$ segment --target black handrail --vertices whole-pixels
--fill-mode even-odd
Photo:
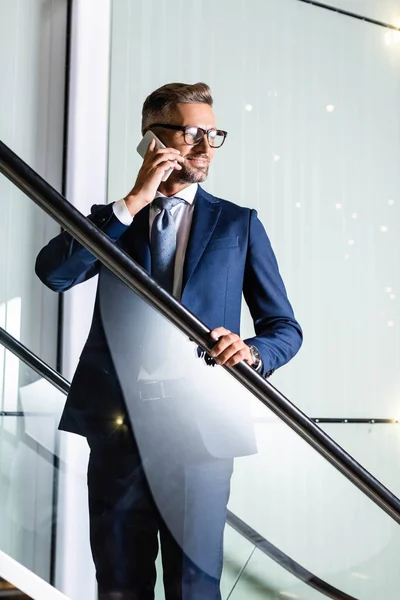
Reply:
[[[187,336],[208,352],[215,342],[209,335],[210,331],[200,320],[165,291],[133,260],[90,221],[85,217],[0,140],[0,171],[104,264],[112,272],[156,309],[171,321]],[[249,366],[242,362],[234,367],[224,367],[265,405],[277,415],[365,494],[393,518],[396,522],[400,523],[400,500],[365,469],[350,455],[266,380],[261,377]]]
[[[1,327],[0,328],[0,344],[9,350],[42,377],[54,385],[59,390],[67,394],[69,390],[70,385],[68,381],[33,353],[25,346],[17,340]]]
[[[376,418],[370,417],[361,418],[329,417],[309,417],[314,422],[320,424],[341,424],[345,425],[350,424],[369,424],[373,425],[380,424],[384,424],[399,425],[399,419]],[[267,423],[273,421],[273,417],[256,417],[253,422],[262,423]]]
[[[257,548],[287,571],[305,583],[333,600],[357,600],[350,596],[316,576],[285,554],[254,529],[232,512],[227,510],[226,522],[238,533]],[[0,326],[0,346],[3,345],[23,362],[64,393],[68,394],[71,384],[58,373],[2,328]],[[28,413],[21,411],[0,413],[0,416],[25,417]],[[40,416],[38,412],[33,415],[29,413],[29,416]],[[46,417],[46,412],[41,415]]]
[[[313,0],[298,0],[301,2],[336,13],[345,16],[353,18],[368,23],[379,26],[396,31],[400,31],[400,28],[397,26],[361,15],[360,14],[351,12],[347,10]]]

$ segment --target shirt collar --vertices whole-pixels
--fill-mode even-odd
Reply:
[[[179,198],[185,201],[190,204],[193,204],[198,188],[198,184],[197,183],[193,183],[179,192],[175,197]],[[155,197],[165,197],[161,192],[157,191]]]

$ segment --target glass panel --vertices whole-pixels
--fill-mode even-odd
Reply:
[[[282,600],[286,599],[301,600],[322,600],[327,596],[314,589],[293,576],[257,549],[253,548],[252,552],[249,556],[243,568],[231,589],[222,594],[223,600]]]
[[[397,525],[265,408],[221,367],[208,366],[185,336],[105,270],[100,275],[100,315],[113,362],[105,364],[105,355],[88,346],[84,352],[74,384],[82,387],[81,393],[70,398],[68,413],[74,420],[76,429],[86,426],[93,457],[89,471],[95,529],[107,542],[108,551],[119,528],[136,524],[129,521],[138,489],[144,492],[136,473],[141,470],[150,487],[159,520],[164,558],[177,542],[184,550],[190,573],[201,571],[209,582],[218,577],[218,557],[212,551],[222,533],[233,456],[235,465],[228,508],[273,544],[317,576],[362,600],[371,596],[364,592],[365,582],[387,587],[385,598],[395,598],[396,568],[387,578],[387,565],[397,553]],[[12,385],[4,386],[5,400],[10,393],[18,400],[14,407],[25,412],[24,418],[2,416],[2,548],[48,581],[50,577],[54,490],[54,453],[58,454],[55,430],[63,404],[63,396],[12,357],[16,363]],[[250,583],[260,590],[287,590],[281,577],[274,578],[275,566],[254,575],[246,565],[246,577],[239,576],[251,553],[247,540],[227,543],[225,557],[224,594],[231,583],[234,595]],[[123,536],[116,535],[109,559],[118,559],[118,570],[128,567],[129,550]],[[96,517],[98,506],[107,501],[106,523]],[[266,560],[255,552],[248,565],[255,569]],[[118,383],[123,391],[123,402],[118,405]],[[136,446],[131,437],[131,425],[135,434]],[[228,540],[238,536],[230,531]],[[119,310],[114,310],[117,297]]]
[[[36,256],[43,245],[60,231],[60,227],[32,202],[28,201],[21,191],[15,187],[4,177],[0,177],[0,190],[2,217],[0,221],[0,326],[55,369],[57,352],[58,297],[43,286],[34,274],[34,265]]]
[[[1,82],[0,105],[0,138],[59,191],[62,186],[64,139],[64,123],[67,14],[68,2],[64,0],[54,2],[46,0],[20,0],[16,2],[0,1],[0,64]],[[0,223],[0,326],[6,329],[52,366],[56,366],[57,339],[58,299],[40,284],[33,274],[33,261],[40,248],[49,238],[59,232],[59,226],[33,204],[27,202],[19,190],[1,176],[0,181],[1,214]]]
[[[245,567],[235,586],[224,598],[234,600],[257,599],[278,600],[290,599],[297,600],[314,600],[332,597],[319,591],[295,578],[289,576],[287,572],[271,561],[260,550],[256,550]],[[390,553],[393,548],[388,548],[382,561],[380,568],[387,569],[388,576],[387,580],[377,575],[377,570],[367,561],[361,565],[355,565],[353,570],[347,574],[338,573],[335,578],[338,585],[346,583],[346,591],[350,598],[363,599],[373,599],[388,594],[381,597],[395,598],[396,594],[393,591],[398,582],[392,571],[396,566]],[[385,567],[384,559],[389,559]]]
[[[231,528],[227,527],[224,534],[224,565],[221,580],[221,594],[223,598],[228,598],[238,581],[250,558],[254,554],[255,549],[251,542],[244,538]]]
[[[260,451],[257,456],[236,459],[236,463],[230,505],[230,509],[301,565],[328,583],[360,600],[375,597],[381,589],[388,598],[396,598],[397,577],[392,555],[398,544],[396,530],[384,514],[380,512],[347,481],[285,426],[271,416],[270,427],[256,426]],[[299,598],[313,597],[309,591],[305,594],[299,594]]]
[[[400,423],[387,424],[377,423],[364,424],[360,423],[329,424],[325,423],[320,426],[348,452],[368,470],[372,473],[387,487],[400,498],[400,463],[392,458],[398,455],[400,444]]]
[[[220,572],[219,551],[224,522],[224,513],[231,478],[229,509],[291,558],[332,585],[362,600],[369,598],[369,592],[375,585],[385,587],[388,600],[397,596],[397,570],[387,577],[387,564],[398,551],[397,525],[309,446],[259,402],[222,368],[209,366],[199,355],[194,344],[105,269],[100,269],[99,292],[94,328],[81,358],[66,415],[71,430],[85,430],[92,450],[89,471],[94,548],[101,582],[106,575],[101,572],[104,553],[114,550],[115,571],[129,590],[132,585],[133,538],[124,534],[127,530],[135,535],[140,510],[140,524],[149,540],[154,533],[152,518],[157,515],[163,559],[175,557],[179,547],[184,551],[184,570],[192,585],[214,586]],[[101,321],[107,343],[101,349],[93,345]],[[266,571],[265,589],[273,592],[277,586]],[[144,477],[151,492],[152,509],[144,488]],[[144,505],[150,521],[146,522],[143,513]],[[110,350],[111,361],[107,358],[106,347]],[[230,478],[234,458],[234,474]]]
[[[222,598],[228,600],[232,598],[237,599],[248,598],[255,599],[259,598],[276,599],[288,598],[321,599],[326,597],[324,593],[314,588],[316,581],[315,575],[304,570],[300,565],[296,564],[288,557],[282,556],[282,563],[277,562],[269,555],[251,544],[236,532],[228,527],[225,532],[224,567],[221,582],[221,590]],[[274,552],[275,548],[265,540],[266,545]],[[292,570],[284,568],[280,565],[290,565]],[[326,591],[324,582],[320,582]]]
[[[209,597],[215,591],[222,566],[221,544],[225,522],[225,508],[229,498],[229,509],[294,561],[336,587],[363,600],[375,586],[386,586],[385,598],[394,600],[398,574],[395,567],[388,578],[387,566],[397,553],[397,525],[258,401],[223,368],[207,364],[195,344],[105,269],[100,267],[98,295],[92,329],[78,367],[62,423],[65,430],[86,435],[91,449],[88,474],[91,539],[100,585],[126,591],[136,584],[139,574],[134,572],[136,535],[142,535],[140,547],[156,558],[158,533],[163,565],[158,562],[158,589],[162,572],[166,586],[176,585],[177,564],[184,565],[184,585],[205,587]],[[3,351],[2,412],[23,411],[24,417],[3,414],[1,431],[2,503],[1,545],[4,551],[48,581],[57,573],[56,586],[64,592],[75,571],[63,564],[63,549],[77,536],[87,549],[90,531],[74,529],[75,513],[64,509],[70,500],[70,489],[79,490],[80,511],[86,504],[86,475],[87,445],[83,438],[74,445],[79,452],[79,465],[65,463],[56,428],[64,402],[63,396],[9,353]],[[235,537],[230,531],[225,555],[224,594],[237,594],[251,580],[256,588],[273,593],[279,588],[288,591],[275,566],[251,576],[252,570],[265,560],[244,541],[230,543]],[[70,252],[66,263],[59,250],[71,241],[65,232],[43,252],[41,265],[50,260],[48,271],[38,270],[49,286],[63,289],[71,284]],[[89,259],[86,275],[94,275],[100,266],[83,250],[73,245],[81,266]],[[188,303],[191,288],[185,285],[181,302]],[[55,471],[54,454],[61,459],[59,471]],[[54,544],[54,522],[58,533]],[[242,578],[241,570],[251,575]]]
[[[230,471],[230,455],[236,453],[228,444],[240,445],[241,453],[253,451],[251,418],[245,423],[243,416],[264,414],[269,423],[255,424],[254,431],[259,450],[257,454],[235,458],[229,508],[270,542],[320,578],[361,600],[374,598],[377,590],[385,590],[385,598],[395,600],[399,581],[394,561],[398,551],[397,525],[256,400],[221,367],[210,367],[191,350],[194,346],[162,318],[129,291],[122,303],[130,296],[137,309],[141,305],[142,314],[152,315],[152,323],[145,323],[151,337],[153,322],[157,325],[157,346],[163,359],[156,369],[170,368],[171,380],[164,379],[165,389],[175,391],[169,398],[140,395],[147,385],[138,385],[133,376],[132,352],[123,354],[131,368],[129,381],[123,378],[128,371],[120,370],[127,410],[142,457],[142,464],[159,513],[173,536],[161,533],[161,546],[170,550],[175,539],[183,547],[192,569],[201,570],[207,577],[216,575],[216,557],[209,559],[217,530],[223,530],[223,513]],[[19,363],[18,408],[25,413],[25,417],[3,416],[1,423],[2,505],[1,514],[1,549],[45,579],[50,580],[55,487],[53,454],[58,454],[55,430],[64,401],[64,396]],[[130,435],[129,419],[115,413],[115,418],[97,420],[89,437],[94,452],[101,458],[101,481],[96,480],[96,464],[92,463],[91,480],[96,490],[107,494],[108,512],[105,531],[108,547],[135,503],[135,494],[140,484],[134,475],[138,465]],[[234,531],[225,531],[225,557],[222,590],[225,598],[251,593],[254,598],[267,593],[272,597],[316,597],[316,591],[304,591],[305,584],[295,581]],[[118,535],[109,559],[119,558],[118,569],[127,566],[129,553],[119,553],[126,541]],[[134,331],[128,327],[127,338],[117,326],[118,336],[109,338],[114,360],[118,357],[119,344],[127,340]],[[105,370],[98,382],[111,406],[112,395],[106,396],[111,374]],[[178,365],[165,350],[180,348],[182,357]],[[88,410],[83,404],[74,414]],[[84,390],[88,396],[92,390],[88,385]],[[182,514],[186,525],[182,530]]]
[[[13,377],[9,381],[6,374],[3,398],[3,409],[0,413],[0,466],[1,470],[0,487],[0,550],[48,582],[51,578],[52,562],[52,546],[57,528],[55,499],[58,485],[58,474],[56,458],[58,454],[58,437],[57,426],[66,397],[9,352],[5,351],[5,364],[12,361],[14,366]],[[12,409],[9,402],[10,396],[13,403]]]

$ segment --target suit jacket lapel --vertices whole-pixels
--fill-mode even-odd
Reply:
[[[221,210],[219,201],[199,187],[195,199],[194,211],[184,266],[182,293],[203,254],[216,226]]]
[[[145,207],[135,216],[132,224],[122,238],[120,245],[127,253],[149,273],[151,272],[151,257],[149,239],[149,205]]]

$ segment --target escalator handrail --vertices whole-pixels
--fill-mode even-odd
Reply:
[[[264,537],[231,511],[227,510],[226,522],[240,535],[287,571],[305,583],[333,600],[356,600],[355,598],[336,588],[310,572],[275,546]],[[24,363],[51,384],[67,395],[71,385],[66,379],[32,352],[0,326],[0,343]],[[21,411],[17,414],[6,413],[15,416],[23,417],[27,414]],[[37,412],[35,416],[41,416]]]
[[[16,339],[4,329],[0,326],[0,345],[2,345],[10,351],[33,370],[61,391],[68,395],[70,387],[70,383],[60,374],[54,370],[47,364],[20,342]]]
[[[12,182],[93,254],[112,272],[181,330],[188,337],[205,350],[209,351],[215,342],[209,335],[210,331],[200,320],[158,285],[139,265],[73,206],[37,173],[0,140],[0,171]],[[280,418],[364,493],[398,523],[400,523],[400,500],[300,410],[266,380],[260,376],[249,366],[242,362],[234,367],[224,367],[265,405]]]

